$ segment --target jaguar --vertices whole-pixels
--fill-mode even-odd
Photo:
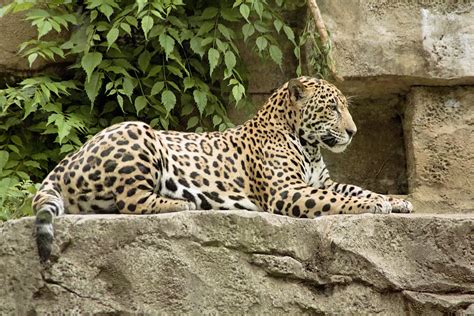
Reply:
[[[253,118],[239,126],[220,132],[197,133],[157,130],[142,122],[125,122],[113,125],[92,137],[77,151],[64,158],[45,179],[33,200],[33,209],[36,215],[36,240],[40,259],[44,262],[50,257],[54,235],[53,218],[64,214],[95,213],[151,214],[191,210],[224,210],[237,209],[266,212],[300,218],[312,218],[333,214],[411,212],[413,208],[409,201],[372,192],[354,185],[338,183],[331,179],[321,154],[322,149],[340,153],[350,144],[357,130],[349,111],[347,99],[335,86],[325,80],[308,77],[299,77],[284,84],[274,92]]]

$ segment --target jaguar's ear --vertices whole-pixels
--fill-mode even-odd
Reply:
[[[300,99],[304,97],[306,90],[306,89],[302,83],[297,79],[291,79],[288,83],[288,88],[290,100],[293,102],[299,101]]]

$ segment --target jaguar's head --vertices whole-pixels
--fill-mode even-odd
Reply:
[[[307,77],[301,77],[297,79],[293,79],[288,82],[288,88],[290,101],[297,109],[296,127],[301,141],[316,146],[322,146],[334,152],[343,152],[349,144],[357,130],[356,126],[349,112],[347,100],[341,92],[333,85],[323,80]]]

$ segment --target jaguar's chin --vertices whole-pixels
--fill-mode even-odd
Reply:
[[[338,144],[332,147],[327,147],[330,151],[336,153],[340,153],[344,151],[345,149],[346,151],[346,149],[349,144],[348,143],[346,144]]]

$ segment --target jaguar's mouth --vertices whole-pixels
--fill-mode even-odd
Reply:
[[[329,147],[333,147],[337,145],[338,144],[338,140],[333,136],[329,134],[328,134],[321,137],[321,141]]]

